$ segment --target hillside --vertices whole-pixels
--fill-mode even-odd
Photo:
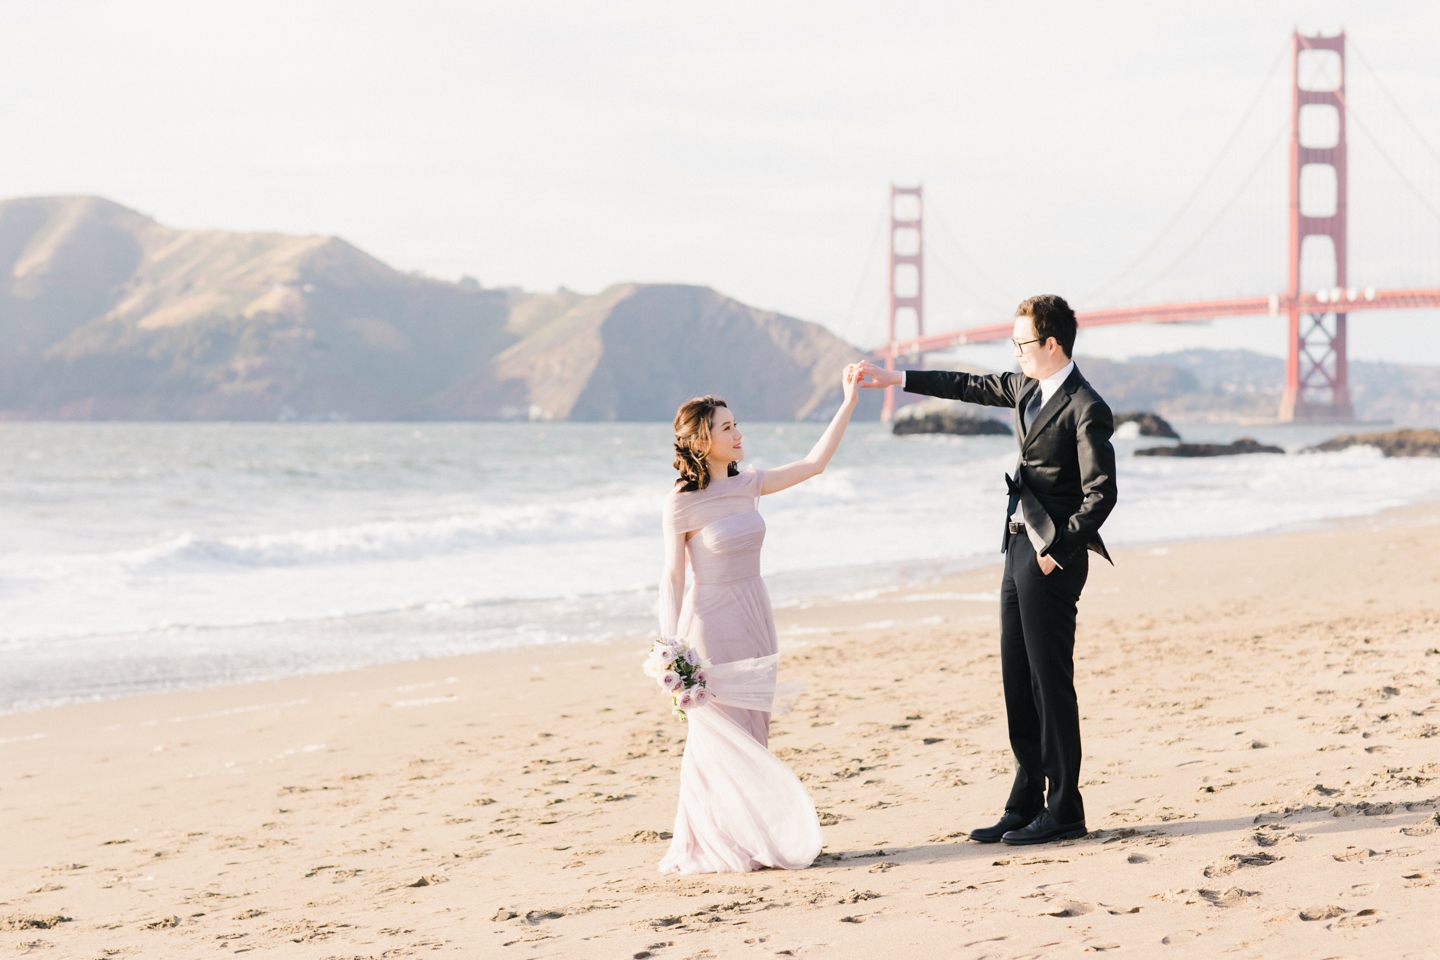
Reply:
[[[490,290],[399,272],[338,238],[174,229],[100,197],[53,197],[0,201],[0,417],[12,419],[493,419],[668,420],[684,398],[707,391],[726,393],[752,419],[787,420],[827,416],[839,401],[838,370],[860,353],[817,325],[748,307],[704,287],[623,283],[593,296]],[[865,413],[875,415],[879,399],[867,396]]]
[[[1207,421],[1266,420],[1276,417],[1284,384],[1285,360],[1245,350],[1190,349],[1130,359],[1127,363],[1088,357],[1077,358],[1087,377],[1116,409],[1151,409],[1174,421]],[[1352,401],[1358,419],[1413,424],[1440,424],[1440,368],[1351,360],[1349,370]]]

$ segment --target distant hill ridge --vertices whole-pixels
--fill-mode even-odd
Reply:
[[[1076,359],[1085,374],[1115,410],[1148,409],[1177,422],[1266,420],[1276,417],[1285,378],[1285,360],[1247,350],[1190,349],[1134,358],[1127,362],[1080,356]],[[1351,359],[1349,363],[1350,392],[1358,419],[1415,424],[1440,424],[1440,367],[1405,365]]]
[[[95,197],[50,197],[0,201],[0,419],[492,419],[669,420],[679,402],[699,392],[725,393],[749,419],[788,420],[827,417],[840,400],[839,369],[862,354],[819,325],[747,306],[705,287],[622,283],[593,296],[491,290],[400,272],[336,237],[173,229],[111,201]],[[866,395],[865,414],[878,413],[878,396]]]

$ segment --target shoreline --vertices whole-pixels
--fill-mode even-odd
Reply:
[[[269,633],[301,645],[350,633],[398,633],[446,637],[465,632],[468,613],[516,605],[542,605],[576,601],[600,605],[630,598],[633,589],[567,597],[479,602],[439,613],[420,607],[349,614],[333,617],[234,625],[176,626],[142,632],[38,638],[11,641],[16,644],[69,645],[136,640],[162,641],[180,646],[201,646],[214,638]],[[789,571],[766,576],[778,617],[786,609],[832,603],[851,593],[873,594],[877,588],[865,585],[881,580],[883,592],[917,589],[926,583],[1000,566],[999,554],[891,561],[862,565]],[[409,662],[484,655],[505,650],[537,650],[550,647],[571,648],[625,641],[645,634],[612,631],[602,635],[521,640],[484,649],[404,656],[400,650],[381,652],[356,662],[328,666],[318,654],[312,664],[276,674],[242,666],[233,669],[247,675],[228,681],[174,679],[156,682],[156,688],[0,710],[0,718],[126,698],[212,690],[297,678],[325,676]],[[1289,522],[1265,530],[1125,543],[1116,550],[1143,550],[1186,544],[1232,541],[1286,535],[1368,522],[1398,511],[1440,509],[1440,500],[1429,500],[1362,514]],[[646,624],[652,617],[633,609],[615,619]],[[836,579],[844,584],[836,591]]]
[[[8,839],[0,874],[0,945],[61,953],[213,951],[401,957],[440,949],[503,956],[906,956],[967,944],[965,956],[1070,956],[1117,947],[1199,956],[1427,955],[1433,887],[1440,881],[1440,767],[1433,758],[1440,719],[1440,560],[1428,546],[1440,513],[1431,503],[1295,532],[1115,549],[1117,567],[1095,563],[1081,604],[1076,664],[1086,756],[1083,780],[1090,837],[1031,849],[971,844],[962,832],[994,820],[1011,776],[1000,694],[994,564],[907,589],[777,609],[785,678],[808,684],[797,711],[775,719],[772,748],[800,774],[825,819],[825,854],[810,870],[680,878],[654,872],[671,819],[684,730],[639,668],[645,640],[513,649],[196,691],[130,697],[0,717],[0,825]]]

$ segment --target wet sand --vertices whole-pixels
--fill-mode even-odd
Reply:
[[[1114,950],[1145,956],[1433,957],[1440,788],[1440,507],[1430,505],[1300,532],[1116,551],[1116,568],[1095,563],[1082,605],[1076,665],[1087,763],[1082,778],[1091,836],[1028,849],[974,844],[962,832],[995,820],[1011,779],[998,667],[997,566],[922,585],[780,609],[784,678],[809,684],[795,712],[776,719],[772,746],[805,780],[825,820],[826,852],[808,871],[679,878],[658,876],[685,732],[639,667],[646,640],[523,650],[76,706],[0,718],[0,948],[8,955],[390,957],[447,953],[470,957],[1067,957]]]

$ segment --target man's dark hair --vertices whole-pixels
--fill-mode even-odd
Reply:
[[[1063,298],[1055,295],[1039,295],[1028,298],[1018,306],[1015,313],[1015,317],[1030,316],[1033,320],[1037,336],[1043,345],[1045,340],[1054,337],[1066,356],[1071,358],[1077,331],[1077,321],[1073,311]]]

